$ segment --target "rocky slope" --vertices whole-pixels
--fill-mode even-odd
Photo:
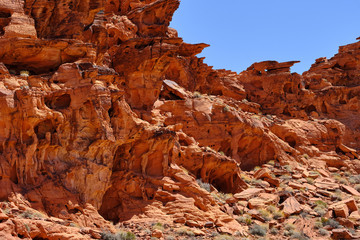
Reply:
[[[296,61],[281,63],[271,61],[256,63],[240,74],[224,70],[215,70],[195,56],[209,45],[184,43],[175,30],[168,27],[180,0],[2,0],[0,4],[0,184],[0,239],[131,239],[136,236],[140,239],[160,238],[171,239],[221,239],[242,238],[257,239],[261,236],[306,239],[357,238],[356,228],[360,225],[359,203],[360,163],[359,159],[360,139],[359,100],[360,42],[341,47],[338,54],[331,59],[320,58],[303,76],[289,71]]]

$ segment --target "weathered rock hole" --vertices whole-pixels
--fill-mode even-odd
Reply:
[[[211,184],[219,191],[225,193],[231,193],[233,189],[231,188],[231,184],[229,184],[226,180],[229,178],[221,177],[223,178],[219,178],[210,180]]]
[[[183,100],[183,99],[173,93],[169,91],[162,91],[159,96],[159,99],[170,100]]]
[[[314,105],[310,105],[306,107],[305,110],[307,114],[310,114],[312,112],[316,112],[316,107]]]
[[[47,131],[48,132],[50,132],[52,134],[56,132],[56,129],[53,123],[50,119],[43,121],[38,124],[34,129],[35,133],[37,136],[38,140],[45,139]]]
[[[49,108],[58,110],[63,109],[65,109],[69,107],[71,103],[71,98],[69,94],[65,94],[55,98],[45,98],[45,103]]]
[[[10,179],[13,183],[18,184],[17,169],[17,165],[15,162],[14,166],[12,166],[10,173]]]
[[[0,10],[0,35],[3,35],[5,33],[4,30],[5,27],[8,26],[11,20],[11,13],[5,10],[1,9]]]
[[[285,141],[293,148],[297,147],[296,146],[296,140],[291,136],[287,136],[286,138],[285,136]]]
[[[292,88],[292,84],[290,83],[286,83],[283,88],[283,91],[286,93],[291,93],[292,95],[293,91]]]
[[[346,104],[347,103],[346,100],[341,99],[340,101],[339,99],[339,103],[342,104]]]
[[[327,108],[324,102],[323,102],[321,107],[321,111],[324,113],[328,113]]]
[[[287,116],[291,117],[291,113],[289,112],[288,107],[285,107],[282,113],[283,114]]]

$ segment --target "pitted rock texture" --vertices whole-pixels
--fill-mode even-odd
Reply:
[[[277,167],[286,165],[310,167],[315,162],[324,173],[331,168],[344,168],[360,174],[359,149],[359,119],[358,42],[341,48],[339,53],[329,60],[321,58],[303,76],[290,72],[290,67],[298,61],[281,63],[270,61],[255,63],[240,74],[225,70],[215,70],[196,56],[209,44],[185,44],[175,30],[168,27],[174,12],[181,3],[177,0],[86,0],[48,0],[2,0],[0,6],[0,199],[10,201],[1,205],[5,213],[0,215],[1,236],[10,239],[20,236],[42,239],[79,239],[100,238],[102,230],[117,231],[109,221],[127,226],[151,221],[200,228],[210,228],[222,233],[246,235],[248,227],[235,219],[241,212],[237,197],[250,186],[243,172],[272,161]],[[289,215],[299,212],[298,199],[292,198],[279,190],[281,180],[269,173],[257,179],[265,192],[248,206],[265,205],[261,199],[269,198],[274,205],[284,203]],[[27,220],[28,212],[39,211],[44,215],[32,222]],[[210,236],[210,232],[195,230],[194,234]],[[322,188],[325,183],[321,182],[314,187]],[[48,221],[57,227],[51,230]],[[70,223],[81,228],[76,230]]]

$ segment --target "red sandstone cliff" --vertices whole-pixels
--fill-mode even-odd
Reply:
[[[241,173],[271,161],[281,164],[327,167],[344,167],[360,174],[360,166],[357,152],[360,148],[359,117],[359,42],[342,47],[332,59],[318,59],[308,72],[301,75],[289,71],[294,62],[278,63],[274,61],[255,63],[239,75],[230,71],[212,69],[195,56],[209,45],[184,43],[175,30],[168,27],[174,12],[179,5],[179,0],[89,0],[85,1],[77,0],[2,0],[0,6],[0,200],[10,200],[12,208],[21,211],[36,209],[49,219],[50,224],[40,220],[28,221],[31,230],[19,230],[22,223],[14,213],[0,221],[1,236],[9,239],[19,237],[46,239],[86,239],[98,236],[101,230],[116,231],[108,219],[116,223],[142,223],[148,221],[183,224],[200,227],[212,222],[220,232],[244,232],[244,228],[229,212],[234,205],[219,202],[213,195],[198,186],[196,178],[209,183],[219,192],[237,194],[248,188]],[[89,230],[81,233],[65,227],[69,221]],[[2,209],[10,206],[4,203]]]

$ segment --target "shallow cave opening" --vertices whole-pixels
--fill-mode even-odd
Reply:
[[[283,115],[291,117],[291,114],[288,108],[289,107],[285,107],[282,113]]]
[[[61,109],[65,109],[69,107],[71,103],[71,98],[69,94],[64,94],[62,95],[57,97],[45,98],[45,102],[46,106],[50,108],[51,109],[59,110]]]
[[[328,113],[327,108],[324,102],[323,102],[321,107],[321,111],[324,113]]]
[[[0,35],[3,35],[5,33],[4,30],[5,27],[8,26],[11,20],[11,13],[9,11],[2,9],[0,9]]]
[[[316,112],[317,111],[315,106],[314,105],[310,105],[306,107],[305,110],[307,114],[310,114],[312,112]]]
[[[221,178],[211,179],[209,182],[220,192],[227,193],[231,193],[232,191],[232,189],[227,182],[225,176],[224,176]]]
[[[170,100],[183,100],[182,98],[169,91],[161,91],[159,97],[159,99]]]
[[[55,126],[51,120],[49,119],[46,120],[41,122],[34,128],[34,131],[37,136],[38,140],[45,139],[46,137],[46,133],[49,132],[52,134],[56,132],[56,130]]]
[[[339,102],[339,104],[346,104],[347,103],[346,100],[342,99],[340,99]]]
[[[285,93],[289,93],[292,94],[293,92],[292,88],[292,84],[290,83],[286,83],[283,88],[283,90]]]
[[[5,65],[11,74],[16,75],[20,75],[20,72],[23,71],[28,71],[30,76],[33,75],[48,74],[57,70],[58,66],[53,66],[39,67],[35,67],[30,64],[28,65],[24,63],[20,63],[15,65],[13,62],[9,63],[10,62],[4,62]]]
[[[296,146],[296,140],[291,136],[287,136],[286,138],[285,136],[285,141],[293,148],[297,147]]]

